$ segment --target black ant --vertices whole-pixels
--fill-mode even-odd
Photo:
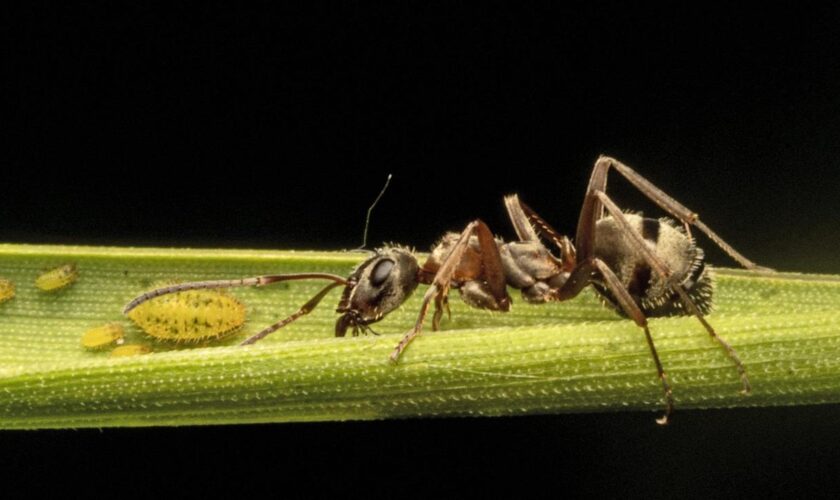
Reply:
[[[451,287],[458,289],[463,300],[471,307],[506,312],[512,303],[506,288],[518,288],[526,301],[535,304],[573,299],[590,283],[607,305],[634,321],[643,330],[664,391],[666,406],[664,415],[656,421],[665,425],[673,409],[673,393],[648,327],[647,317],[678,315],[693,315],[725,350],[740,374],[744,394],[751,392],[745,368],[734,349],[718,335],[704,317],[710,311],[713,288],[710,266],[705,265],[703,251],[696,246],[689,227],[696,227],[745,268],[757,271],[772,271],[749,261],[698,219],[695,214],[627,166],[609,157],[600,157],[595,164],[580,213],[574,246],[568,237],[561,235],[515,195],[505,197],[505,205],[519,240],[505,243],[497,240],[484,222],[475,219],[460,233],[446,233],[421,267],[412,252],[402,247],[385,247],[357,266],[348,278],[322,273],[271,275],[243,279],[195,282],[161,288],[139,295],[124,308],[125,313],[145,301],[164,294],[194,289],[257,286],[288,280],[321,279],[332,281],[293,314],[246,339],[241,345],[252,344],[311,311],[334,287],[345,286],[337,311],[341,315],[336,322],[335,335],[343,338],[349,329],[355,337],[405,302],[420,283],[428,285],[416,323],[399,342],[389,358],[394,362],[420,332],[431,304],[436,305],[431,325],[437,331]],[[668,219],[652,219],[624,212],[605,194],[608,170],[613,169],[682,224],[681,228]],[[559,256],[552,254],[543,243],[544,239],[558,248]]]

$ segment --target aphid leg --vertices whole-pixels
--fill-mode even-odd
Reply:
[[[336,275],[324,273],[302,273],[296,274],[267,275],[249,278],[229,280],[216,280],[185,283],[163,287],[141,294],[132,300],[124,307],[123,312],[125,314],[144,302],[163,295],[191,290],[255,286],[263,286],[277,282],[295,280],[318,279],[330,280],[340,285],[347,285],[346,279]]]
[[[693,225],[706,234],[709,238],[742,266],[750,270],[773,273],[772,269],[756,264],[745,257],[727,243],[700,220],[698,214],[688,209],[629,167],[612,158],[602,157],[597,160],[591,176],[583,209],[579,219],[577,239],[579,247],[581,243],[581,232],[591,231],[590,226],[594,226],[595,222],[602,217],[604,208],[599,202],[591,203],[589,196],[596,191],[606,192],[607,175],[610,168],[614,168],[641,192],[664,210],[668,212],[684,223]],[[588,251],[595,242],[589,242]]]
[[[644,241],[643,237],[631,226],[621,211],[607,195],[601,191],[594,191],[591,195],[607,209],[628,237],[631,243],[654,271],[658,273],[660,277],[669,282],[671,288],[676,292],[687,309],[700,321],[711,337],[719,343],[726,351],[728,356],[736,366],[740,375],[743,387],[742,391],[745,395],[752,389],[747,376],[746,370],[736,352],[725,340],[720,337],[705,319],[703,315],[679,283],[670,283],[672,274],[667,265],[653,253]]]
[[[269,326],[245,340],[239,345],[250,345],[260,340],[270,334],[312,311],[331,290],[343,284],[336,282],[328,285],[306,303],[297,311],[288,317]]]
[[[401,354],[416,336],[421,333],[423,324],[430,305],[433,299],[438,304],[445,304],[452,279],[461,261],[473,234],[477,235],[480,248],[484,274],[491,294],[494,298],[502,311],[508,311],[510,304],[510,299],[507,294],[506,284],[498,248],[492,234],[486,224],[480,220],[476,220],[467,225],[436,273],[429,288],[424,296],[420,312],[414,327],[405,334],[390,356],[391,362],[396,362]]]
[[[560,300],[567,300],[576,296],[589,284],[594,273],[600,274],[604,280],[606,287],[610,290],[625,314],[644,330],[645,336],[659,376],[663,387],[666,406],[664,415],[655,421],[662,425],[667,424],[669,417],[673,410],[674,404],[671,386],[662,365],[649,330],[646,317],[611,269],[601,260],[593,257],[581,262],[572,272],[565,284],[557,293],[555,299]]]

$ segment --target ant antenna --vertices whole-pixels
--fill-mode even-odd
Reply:
[[[384,194],[388,187],[392,178],[392,174],[388,174],[386,181],[382,189],[373,202],[367,211],[363,235],[363,241],[361,246],[355,250],[364,250],[366,246],[367,240],[368,231],[371,215],[373,210],[381,198]]]

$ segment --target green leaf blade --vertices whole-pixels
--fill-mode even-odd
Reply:
[[[120,312],[126,302],[158,281],[235,278],[270,273],[317,271],[346,275],[365,255],[348,253],[145,249],[0,245],[0,275],[17,283],[17,297],[0,306],[0,428],[51,428],[214,424],[396,418],[457,415],[493,415],[662,409],[662,392],[643,334],[633,323],[602,307],[591,292],[567,303],[532,306],[518,299],[510,314],[493,314],[468,308],[453,296],[453,321],[444,320],[442,332],[425,332],[394,367],[387,359],[399,336],[412,324],[419,309],[420,293],[376,327],[383,336],[333,339],[335,291],[315,312],[249,348],[236,346],[239,340],[295,310],[323,284],[302,282],[256,289],[237,289],[230,292],[248,306],[249,320],[241,334],[217,345],[175,348],[154,344],[156,354],[118,359],[83,349],[78,342],[86,329],[113,321],[121,322],[132,337],[150,343]],[[747,368],[754,392],[742,397],[738,373],[726,355],[693,318],[653,318],[650,329],[673,386],[677,409],[812,404],[840,401],[840,278],[826,276],[778,274],[772,277],[722,270],[718,271],[715,310],[708,320],[737,350]],[[79,282],[50,295],[35,289],[33,280],[40,270],[67,262],[79,264]]]

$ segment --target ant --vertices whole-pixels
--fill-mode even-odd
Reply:
[[[375,254],[357,266],[348,278],[326,273],[270,275],[242,279],[195,282],[164,287],[140,295],[125,306],[124,313],[157,296],[186,290],[243,286],[262,286],[281,281],[319,279],[332,281],[293,314],[246,339],[241,345],[252,344],[313,310],[334,287],[345,287],[336,311],[341,314],[336,323],[335,336],[342,337],[351,329],[354,336],[371,331],[369,326],[403,304],[420,283],[428,285],[417,320],[389,356],[393,363],[421,331],[431,304],[435,305],[431,326],[437,331],[444,309],[448,309],[448,290],[458,289],[463,300],[472,307],[503,312],[510,310],[511,300],[507,287],[519,289],[524,300],[533,304],[570,300],[591,284],[605,303],[643,329],[663,389],[666,406],[658,424],[666,424],[674,406],[672,389],[648,327],[648,317],[679,315],[691,315],[697,318],[711,337],[722,346],[740,374],[743,395],[751,391],[746,370],[736,352],[704,318],[711,310],[713,287],[710,267],[704,264],[704,252],[696,246],[689,227],[697,228],[747,270],[773,271],[749,261],[699,220],[699,216],[669,196],[631,168],[614,159],[601,156],[594,165],[578,221],[575,243],[554,229],[514,194],[503,199],[519,241],[505,242],[496,239],[484,221],[473,220],[459,233],[446,233],[422,267],[409,249],[393,246],[377,250]],[[681,226],[666,218],[653,219],[622,211],[606,193],[607,175],[612,168],[661,208],[677,219]],[[559,255],[552,254],[542,241],[555,245]]]

